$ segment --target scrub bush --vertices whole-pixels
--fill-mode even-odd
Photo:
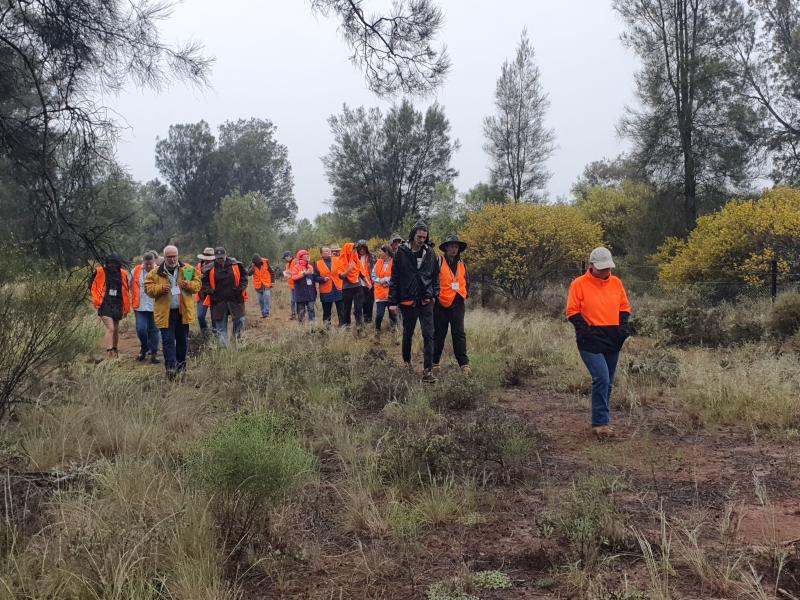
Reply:
[[[434,388],[432,405],[441,409],[462,410],[472,410],[480,403],[485,401],[488,391],[483,381],[477,377],[452,376],[446,378]]]
[[[783,339],[790,338],[800,330],[800,294],[796,293],[787,293],[778,297],[768,317],[768,326],[771,334],[778,338]]]

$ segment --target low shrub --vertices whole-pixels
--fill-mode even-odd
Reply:
[[[450,376],[445,378],[434,388],[432,404],[439,409],[464,410],[474,409],[478,404],[485,401],[487,394],[487,387],[481,379],[477,377]]]
[[[719,346],[724,342],[724,336],[721,324],[721,316],[717,308],[700,306],[693,303],[677,303],[670,304],[662,309],[659,315],[660,326],[668,333],[670,343],[681,346],[690,345]]]
[[[535,366],[532,360],[525,356],[518,354],[513,354],[506,358],[504,363],[501,378],[501,382],[504,387],[515,387],[523,384],[528,377],[535,372]]]
[[[440,430],[410,430],[398,431],[390,430],[378,442],[378,470],[382,479],[386,482],[401,485],[418,485],[425,481],[434,480],[446,476],[451,472],[460,452],[455,440],[448,431]]]
[[[626,370],[628,377],[634,380],[639,386],[667,386],[672,387],[677,384],[680,374],[680,360],[677,354],[670,350],[662,348],[653,348],[634,354],[627,359]]]
[[[768,328],[771,334],[780,339],[788,339],[800,331],[800,293],[786,293],[779,296],[776,300],[768,317]]]
[[[478,412],[474,419],[458,427],[458,438],[466,456],[478,467],[485,468],[489,466],[497,470],[500,479],[508,482],[521,476],[525,468],[529,463],[538,446],[538,437],[520,417],[504,411],[488,408]]]

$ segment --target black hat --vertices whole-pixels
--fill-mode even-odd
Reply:
[[[254,254],[252,257],[252,262],[258,265],[260,265],[263,261],[262,262],[262,257],[258,254]]]
[[[284,252],[282,256],[283,259],[292,258],[293,256],[291,252],[287,250],[287,251]]]
[[[110,265],[114,264],[121,267],[124,262],[120,254],[116,252],[112,252],[106,256],[105,263],[106,265]]]
[[[219,247],[215,247],[214,252],[215,257],[219,257],[228,255],[227,254],[226,249],[222,246],[217,246]]]
[[[459,246],[459,253],[464,251],[467,247],[467,243],[458,239],[457,235],[448,235],[445,239],[439,246],[439,248],[442,252],[446,252],[446,246],[452,243],[457,243]]]

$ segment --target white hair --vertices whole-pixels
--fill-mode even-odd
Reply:
[[[169,245],[165,246],[162,252],[162,255],[166,255],[167,250],[174,250],[177,255],[178,251],[178,248],[174,245]]]

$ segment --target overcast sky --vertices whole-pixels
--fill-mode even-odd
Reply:
[[[380,101],[367,90],[362,74],[348,61],[349,51],[337,31],[337,22],[313,15],[307,0],[185,0],[160,27],[167,42],[201,41],[207,54],[216,58],[208,89],[177,85],[159,93],[132,89],[109,101],[128,127],[123,133],[117,156],[135,178],[143,181],[159,176],[153,159],[156,137],[165,137],[170,124],[207,120],[213,129],[225,120],[255,117],[271,119],[277,126],[277,139],[288,147],[300,217],[311,217],[328,210],[329,188],[320,158],[327,152],[332,139],[326,119],[341,110],[342,104],[387,106],[391,101]],[[462,143],[452,165],[460,172],[455,184],[461,193],[487,178],[488,159],[483,150],[482,119],[493,111],[493,94],[502,63],[513,56],[523,27],[528,29],[551,105],[547,120],[555,130],[557,149],[548,166],[553,175],[548,187],[551,199],[569,195],[569,188],[589,161],[616,156],[626,145],[614,132],[625,105],[633,103],[634,56],[618,41],[622,23],[605,0],[438,0],[446,17],[441,39],[446,45],[454,66],[444,85],[433,98],[414,99],[419,108],[436,100],[444,106],[454,137]],[[377,7],[387,3],[371,0],[365,4]]]

